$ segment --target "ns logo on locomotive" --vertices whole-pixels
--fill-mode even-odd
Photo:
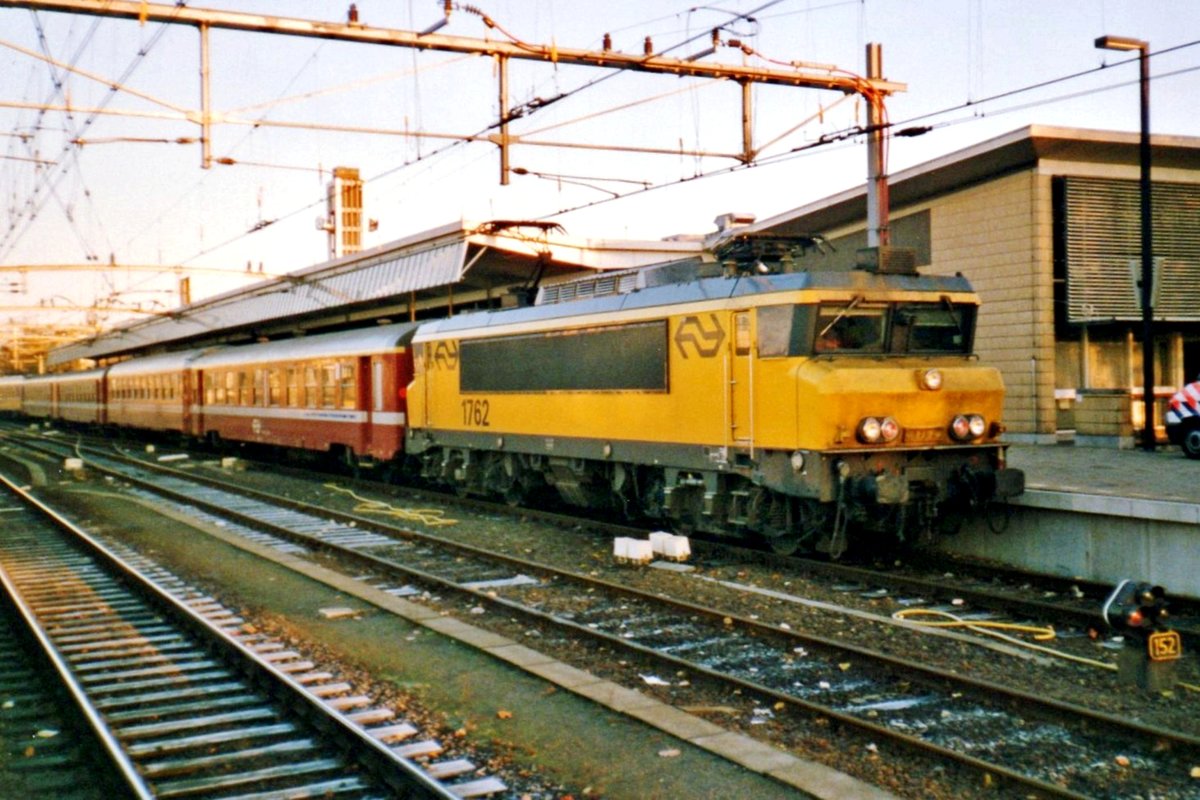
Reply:
[[[418,460],[423,478],[520,503],[547,491],[576,506],[668,522],[682,530],[764,539],[779,552],[818,551],[837,557],[856,541],[874,545],[885,539],[920,543],[957,528],[967,514],[1024,491],[1023,473],[1005,467],[1005,446],[1000,442],[1003,387],[998,371],[977,362],[972,350],[978,299],[963,276],[920,275],[905,260],[840,272],[793,271],[788,266],[814,240],[741,235],[716,248],[709,263],[676,264],[543,287],[535,306],[460,316],[425,324],[414,334],[414,378],[408,393],[407,455]]]
[[[393,472],[523,504],[552,495],[574,506],[642,518],[679,529],[764,540],[780,552],[817,551],[837,557],[852,543],[921,542],[958,527],[966,515],[1023,491],[1023,474],[1004,465],[1001,375],[972,354],[978,298],[962,276],[921,275],[893,252],[851,272],[795,269],[796,260],[815,240],[739,234],[713,249],[707,258],[544,285],[534,305],[438,320],[144,356],[81,372],[0,380],[0,410],[53,421],[168,431],[216,443],[259,444],[333,457],[356,467],[366,462],[401,467]]]

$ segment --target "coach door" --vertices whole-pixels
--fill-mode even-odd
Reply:
[[[383,357],[379,355],[370,357],[369,384],[369,406],[370,412],[367,416],[367,429],[368,445],[376,445],[381,444],[378,434],[380,430],[377,426],[379,422],[378,415],[386,411],[385,385],[384,370],[385,366]]]
[[[751,314],[747,311],[733,313],[733,334],[730,338],[729,367],[730,440],[736,445],[753,447],[753,385]]]

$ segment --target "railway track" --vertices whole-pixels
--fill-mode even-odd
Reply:
[[[103,746],[96,734],[84,724],[80,716],[71,712],[74,705],[70,692],[62,682],[54,680],[55,667],[22,624],[18,610],[6,599],[0,607],[0,797],[52,797],[64,800],[104,800],[122,795],[125,791],[120,776],[104,753]],[[23,508],[0,499],[0,511],[6,524],[19,523]]]
[[[1015,568],[957,560],[948,562],[948,556],[905,552],[902,561],[868,566],[779,554],[701,537],[692,541],[692,549],[702,556],[735,564],[754,562],[789,574],[805,576],[837,587],[836,591],[878,598],[886,593],[922,601],[920,605],[968,617],[1004,613],[1025,620],[1103,638],[1110,634],[1099,611],[1114,585],[1075,577],[1034,574]],[[474,509],[486,514],[513,514],[571,528],[583,528],[602,536],[644,536],[646,531],[618,523],[537,508],[514,508],[474,497],[461,497],[423,490],[405,489],[406,494]],[[1186,651],[1200,651],[1200,603],[1189,598],[1170,597],[1171,626],[1180,633]],[[355,479],[350,483],[377,489],[381,484]],[[272,465],[272,469],[308,474],[294,468]]]
[[[7,515],[0,556],[0,574],[7,592],[68,687],[80,717],[87,719],[124,783],[118,796],[172,798],[376,797],[459,798],[503,790],[496,782],[452,783],[458,772],[448,768],[445,782],[416,767],[407,757],[439,748],[427,742],[403,742],[418,731],[358,694],[279,642],[244,630],[237,615],[134,553],[121,553],[104,546],[0,475],[6,508],[20,509]]]
[[[520,616],[543,627],[542,643],[566,651],[581,638],[626,651],[636,657],[769,699],[779,707],[819,716],[924,753],[952,760],[992,778],[999,777],[1039,796],[1120,797],[1128,795],[1129,765],[1135,765],[1139,790],[1161,797],[1200,796],[1190,784],[1200,739],[1190,734],[1159,729],[1007,688],[970,679],[833,640],[786,630],[779,626],[641,592],[574,573],[409,532],[204,479],[205,489],[197,488],[198,475],[91,454],[90,464],[175,501],[244,528],[247,535],[282,548],[320,550],[351,562],[369,583],[396,595],[457,592],[466,604]]]

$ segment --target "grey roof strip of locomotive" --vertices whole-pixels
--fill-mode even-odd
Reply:
[[[650,307],[729,299],[767,293],[811,289],[854,290],[889,289],[940,293],[973,291],[969,283],[963,276],[913,275],[883,275],[862,271],[803,272],[768,275],[705,278],[684,283],[668,284],[617,295],[507,310],[464,314],[423,324],[418,334],[422,339],[431,334],[443,334],[498,325],[573,317]]]

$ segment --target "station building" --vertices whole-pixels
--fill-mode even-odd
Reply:
[[[1007,388],[1006,421],[1010,441],[1051,443],[1065,439],[1084,444],[1131,447],[1142,424],[1142,370],[1140,272],[1139,135],[1031,125],[890,176],[891,245],[915,249],[917,266],[927,273],[964,273],[982,297],[975,348],[981,360],[1001,368]],[[1152,136],[1152,199],[1153,213],[1156,427],[1161,431],[1164,400],[1200,371],[1200,137]],[[747,229],[776,234],[821,233],[829,239],[833,252],[808,258],[811,268],[852,268],[857,250],[866,246],[866,187],[848,191],[754,224]]]

